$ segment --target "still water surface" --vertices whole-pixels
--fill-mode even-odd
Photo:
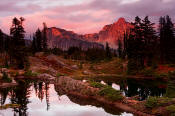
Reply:
[[[55,84],[50,84],[42,82],[38,82],[32,83],[21,82],[19,86],[12,88],[10,88],[0,89],[0,99],[1,105],[12,103],[20,104],[21,106],[20,108],[16,108],[12,109],[11,108],[4,110],[0,110],[0,116],[133,116],[132,114],[112,108],[111,106],[105,106],[99,103],[96,103],[92,100],[80,99],[72,96],[68,96],[64,94],[60,95],[60,93],[54,85]]]
[[[131,97],[138,96],[138,100],[142,101],[143,100],[147,99],[150,96],[154,96],[161,97],[166,94],[167,83],[160,80],[144,80],[130,79],[126,79],[128,80],[124,80],[110,81],[101,80],[99,81],[103,84],[106,84],[112,86],[114,89],[119,90],[123,93],[123,95],[127,97]]]

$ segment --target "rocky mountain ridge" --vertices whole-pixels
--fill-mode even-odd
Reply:
[[[67,50],[71,47],[81,47],[83,51],[84,50],[87,50],[89,48],[99,48],[104,49],[104,46],[101,44],[94,42],[89,42],[85,40],[84,40],[82,36],[75,33],[71,31],[66,31],[66,30],[54,27],[50,28],[48,28],[47,33],[48,43],[48,47],[51,48],[59,48],[63,50]]]
[[[112,24],[104,26],[102,30],[99,33],[89,34],[84,35],[85,39],[88,41],[101,43],[101,44],[105,45],[106,42],[108,42],[111,48],[117,49],[118,47],[118,40],[124,41],[123,40],[123,36],[125,32],[131,28],[132,28],[132,25],[130,23],[126,22],[127,21],[123,18],[120,18],[118,21]]]
[[[118,40],[121,40],[122,42],[124,33],[125,32],[131,28],[132,28],[132,25],[130,23],[126,22],[124,18],[120,18],[118,21],[112,24],[104,26],[102,30],[98,33],[81,35],[75,33],[71,31],[69,31],[62,29],[54,27],[50,28],[49,27],[47,31],[48,43],[48,47],[51,48],[60,48],[64,50],[66,50],[70,48],[71,47],[80,47],[84,50],[86,50],[89,48],[101,48],[103,49],[106,43],[107,42],[108,42],[111,48],[116,49],[118,48]]]

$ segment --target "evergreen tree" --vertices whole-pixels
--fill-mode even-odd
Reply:
[[[109,45],[107,41],[106,46],[106,58],[110,60],[112,57],[111,51]]]
[[[1,53],[4,52],[4,38],[3,33],[0,29],[0,51]]]
[[[118,54],[119,58],[121,58],[123,53],[121,40],[119,38],[118,43]]]
[[[143,69],[144,67],[144,42],[143,31],[141,25],[142,25],[141,20],[138,16],[135,18],[135,22],[131,24],[135,27],[131,29],[130,32],[129,37],[127,41],[127,50],[126,50],[127,52],[128,60],[131,60],[132,62],[129,61],[128,64],[128,66],[135,66],[135,70],[137,70],[138,71]],[[135,64],[129,64],[130,63],[134,63]],[[130,70],[129,68],[131,67],[128,67],[129,71]],[[132,69],[134,69],[133,67]],[[136,62],[133,62],[134,61]]]
[[[41,52],[43,49],[43,44],[42,33],[39,28],[35,33],[33,37],[32,46],[33,51],[34,53],[37,52]]]
[[[160,53],[161,57],[161,63],[164,63],[165,61],[166,47],[165,49],[166,44],[165,37],[165,28],[164,30],[165,26],[165,18],[164,17],[160,17],[159,22],[159,29],[160,43],[160,51],[161,55]]]
[[[37,52],[37,44],[35,35],[33,36],[32,45],[32,52],[35,53]]]
[[[126,32],[124,32],[123,41],[123,46],[124,44],[123,49],[123,55],[122,56],[124,60],[127,56],[128,42],[128,40],[130,32],[129,30],[126,30]]]
[[[47,42],[48,41],[47,38],[47,27],[46,23],[43,23],[44,28],[43,29],[43,38],[42,36],[43,42],[43,50],[46,51],[48,47]]]
[[[154,23],[150,23],[152,22],[150,21],[148,16],[146,16],[142,22],[143,22],[141,26],[142,30],[143,30],[144,44],[145,48],[144,46],[145,50],[145,58],[147,62],[147,65],[150,66],[153,64],[153,61],[155,58],[156,55],[157,57],[158,40],[156,35],[156,31],[154,29]]]
[[[170,17],[168,16],[164,17],[161,17],[159,23],[159,30],[160,42],[161,58],[162,63],[175,63],[175,48],[174,44],[175,40],[174,33],[174,24],[172,22]]]
[[[24,35],[25,37],[25,32],[23,26],[24,18],[20,17],[22,18],[18,19],[15,17],[12,22],[12,26],[10,30],[10,34],[12,39],[11,42],[10,55],[12,59],[12,62],[10,63],[14,63],[16,64],[18,68],[23,69],[26,61],[25,45]]]

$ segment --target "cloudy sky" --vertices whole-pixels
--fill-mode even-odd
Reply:
[[[22,16],[26,19],[25,24],[25,28],[28,34],[32,34],[38,27],[42,29],[42,23],[45,22],[47,23],[48,27],[54,27],[52,26],[63,28],[74,31],[78,33],[89,33],[98,32],[104,25],[112,23],[116,21],[120,17],[125,17],[127,21],[132,21],[134,17],[138,15],[141,16],[149,15],[154,21],[158,21],[158,17],[169,14],[174,20],[175,16],[175,0],[0,0],[0,27],[4,32],[9,33],[9,29],[11,25],[11,21],[13,17],[18,17]]]

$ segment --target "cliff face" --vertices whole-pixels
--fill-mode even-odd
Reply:
[[[123,40],[123,36],[125,31],[133,27],[132,26],[130,23],[126,22],[124,18],[120,18],[118,21],[112,24],[104,26],[104,28],[97,34],[92,34],[84,35],[85,40],[93,42],[97,42],[101,43],[105,45],[106,42],[108,42],[110,46],[111,47],[115,49],[118,48],[118,40],[124,41]]]
[[[48,28],[47,32],[48,42],[48,47],[51,48],[59,48],[63,50],[66,50],[70,48],[71,47],[80,47],[84,50],[87,50],[89,48],[102,48],[103,50],[104,46],[103,45],[93,42],[89,42],[83,39],[83,36],[77,34],[71,31],[67,31],[63,29],[52,27],[53,28]]]

